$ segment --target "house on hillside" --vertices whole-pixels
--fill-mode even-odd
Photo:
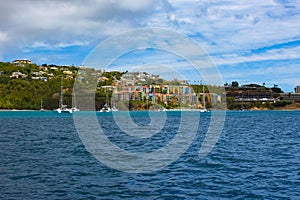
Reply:
[[[31,61],[26,59],[21,59],[23,60],[14,60],[12,63],[17,66],[24,66],[29,64],[33,64],[32,63]]]
[[[255,84],[250,84],[246,85],[242,85],[241,87],[237,87],[225,88],[227,89],[226,93],[226,97],[228,97],[235,98],[233,99],[237,102],[254,102],[258,101],[263,102],[273,102],[275,101],[274,94],[274,90],[273,92],[272,88],[266,88],[266,87]],[[281,89],[279,88],[278,88],[279,90]]]
[[[10,78],[26,78],[27,76],[27,75],[22,73],[18,71],[19,72],[12,72],[12,76],[11,74]]]
[[[284,93],[280,95],[282,96],[281,97],[283,100],[292,101],[300,102],[300,93]]]

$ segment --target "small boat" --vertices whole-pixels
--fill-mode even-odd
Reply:
[[[72,112],[76,112],[80,111],[80,109],[76,107],[73,107],[71,108]]]
[[[54,111],[60,114],[61,113],[70,113],[74,112],[71,110],[73,109],[67,108],[67,105],[64,105],[63,102],[63,78],[62,76],[61,83],[61,89],[60,96],[59,107],[56,109]]]
[[[114,106],[111,108],[108,102],[109,102],[108,92],[107,91],[107,87],[105,87],[106,99],[104,106],[98,111],[101,112],[107,112],[118,111],[118,109]]]
[[[167,111],[167,109],[165,108],[160,108],[156,111],[161,112]]]
[[[114,105],[111,109],[111,111],[114,111],[112,112],[117,111],[118,111],[118,110]]]
[[[67,108],[67,105],[63,105],[61,104],[59,108],[58,108],[54,110],[58,113],[73,113],[72,109]]]
[[[43,107],[43,100],[41,99],[40,107],[40,111],[45,111]]]
[[[203,108],[202,108],[199,110],[201,113],[208,112],[210,111],[206,109],[206,104],[205,95],[204,84],[202,84],[203,89],[202,87],[203,93]]]
[[[205,108],[203,108],[199,110],[199,112],[203,113],[206,112],[210,112]]]
[[[108,104],[104,104],[104,106],[98,111],[101,112],[111,112],[112,110],[109,106]]]
[[[80,110],[81,109],[77,108],[76,103],[76,99],[74,91],[73,92],[72,94],[73,98],[73,102],[72,100],[73,105],[72,109],[71,107],[72,112],[79,112]]]

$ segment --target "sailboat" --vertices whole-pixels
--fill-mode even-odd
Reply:
[[[115,105],[111,108],[109,104],[109,100],[108,96],[107,87],[105,86],[106,97],[106,101],[104,105],[99,111],[100,112],[109,112],[118,111],[118,110]],[[112,106],[112,101],[111,104]]]
[[[72,104],[73,102],[73,107],[71,108],[72,112],[77,112],[81,110],[78,108],[77,109],[76,102],[75,93],[73,90],[72,96],[73,96],[72,100],[73,98]]]
[[[105,85],[106,99],[106,101],[104,105],[99,111],[100,112],[111,112],[112,110],[109,105],[108,101],[108,97],[107,88]]]
[[[118,110],[114,105],[111,109],[111,111],[118,111]]]
[[[203,108],[200,109],[200,112],[209,112],[206,108],[206,104],[205,95],[204,84],[202,84],[203,89],[202,87],[203,93]]]
[[[40,111],[44,111],[43,104],[43,99],[41,99],[40,106]]]
[[[63,76],[61,79],[61,89],[60,96],[59,107],[56,109],[54,110],[58,113],[72,113],[72,109],[67,108],[67,105],[64,105],[63,102]]]
[[[112,111],[108,104],[104,104],[104,106],[98,111],[101,112],[111,112]]]

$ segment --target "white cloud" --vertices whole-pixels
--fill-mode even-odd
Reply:
[[[220,66],[221,65],[235,65],[240,63],[249,62],[255,62],[264,61],[275,60],[296,59],[300,59],[300,55],[299,54],[300,50],[300,46],[295,46],[297,47],[287,48],[274,49],[260,53],[244,55],[234,54],[222,54],[222,57],[214,56],[212,56],[212,59],[216,65]]]
[[[187,1],[179,0],[146,0],[142,1],[136,0],[127,0],[73,1],[66,0],[62,1],[30,1],[32,0],[20,1],[12,0],[2,4],[0,10],[0,17],[1,21],[0,30],[7,32],[10,36],[9,42],[27,46],[37,41],[48,43],[57,43],[61,41],[71,43],[75,40],[84,40],[90,44],[90,41],[100,40],[113,34],[133,28],[149,26],[155,26],[175,29],[183,33],[192,35],[196,33],[201,33],[203,38],[195,38],[198,42],[203,42],[203,46],[211,53],[220,52],[229,52],[233,50],[240,50],[257,48],[278,41],[282,42],[299,36],[299,30],[298,21],[300,21],[299,6],[299,1],[290,1],[288,7],[279,1],[268,0],[264,1],[257,0],[251,1],[230,1],[218,0],[214,1],[204,0],[191,0]],[[22,10],[26,12],[19,12]]]
[[[154,3],[158,3],[157,2],[156,0],[142,0],[144,1],[138,0],[116,0],[112,2],[122,9],[133,11],[135,11],[146,10],[150,8],[148,7],[152,7]]]
[[[199,43],[203,40],[210,41],[212,43],[204,46],[210,53],[221,52],[229,52],[233,50],[247,50],[278,42],[283,42],[299,36],[299,27],[297,22],[300,20],[299,8],[300,6],[299,2],[291,2],[289,6],[290,8],[294,6],[293,11],[284,4],[272,1],[261,1],[257,0],[253,1],[198,1],[195,3],[187,3],[184,1],[176,1],[172,1],[178,23],[181,27],[183,32],[187,34],[201,33],[204,38],[198,38]],[[276,17],[272,16],[280,12],[281,14]],[[187,21],[190,23],[185,23]]]
[[[1,4],[0,11],[0,30],[7,32],[10,36],[10,40],[7,42],[15,46],[21,47],[36,43],[37,41],[49,44],[62,42],[73,43],[73,41],[83,40],[89,43],[94,40],[98,40],[131,28],[139,26],[140,21],[148,16],[154,4],[158,0],[134,1],[127,1],[114,0],[108,1],[104,0],[98,1],[56,1],[32,1],[28,0],[22,1],[16,1],[12,0]]]
[[[3,32],[0,31],[0,43],[3,42],[7,41],[8,37],[7,38],[7,33]]]
[[[87,42],[79,41],[74,41],[70,43],[61,42],[55,43],[47,43],[43,41],[34,41],[33,43],[28,45],[24,47],[29,50],[30,49],[44,49],[53,50],[63,48],[75,46],[84,46],[89,44]]]
[[[299,25],[300,17],[300,0],[289,1],[277,0],[254,0],[250,1],[244,0],[162,0],[92,0],[88,1],[76,0],[47,0],[43,1],[29,0],[12,0],[1,2],[0,11],[0,47],[5,47],[4,58],[6,53],[15,58],[26,51],[28,56],[35,49],[46,49],[55,50],[73,46],[89,46],[89,49],[110,36],[133,28],[148,27],[157,27],[168,28],[190,36],[211,55],[214,62],[218,65],[234,65],[238,63],[259,61],[299,59],[300,46],[286,47],[275,47],[266,51],[253,53],[252,50],[296,40],[300,38],[300,29]],[[51,55],[48,59],[65,57],[58,51],[57,56]],[[191,51],[188,46],[176,46],[185,51]],[[73,55],[68,55],[71,59]]]

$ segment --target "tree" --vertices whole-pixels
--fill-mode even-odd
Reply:
[[[282,89],[276,86],[275,88],[275,86],[270,89],[275,93],[283,93],[283,91],[281,90]]]
[[[235,88],[239,87],[239,83],[237,81],[233,81],[231,85],[233,86],[231,87],[237,87]]]

